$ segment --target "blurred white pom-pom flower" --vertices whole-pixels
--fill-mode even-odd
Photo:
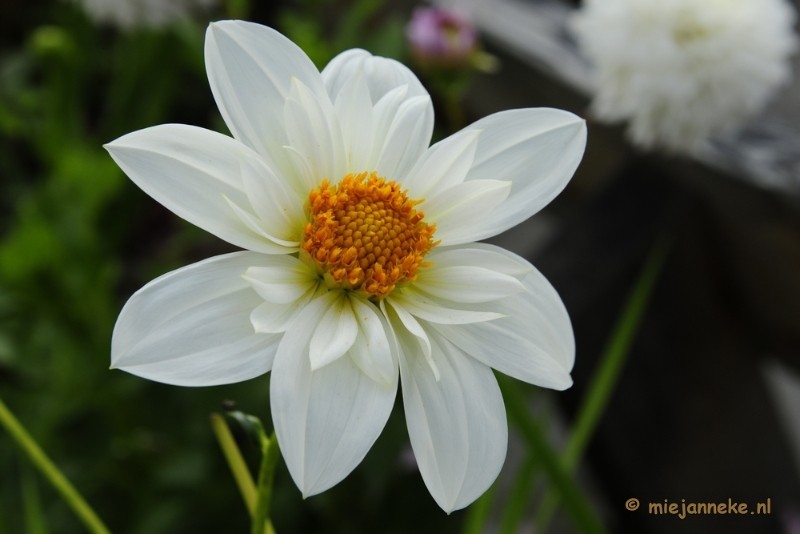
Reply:
[[[93,21],[99,24],[107,24],[126,29],[137,27],[149,27],[156,28],[164,26],[194,11],[207,9],[216,4],[218,0],[77,0]]]
[[[690,151],[709,136],[735,128],[762,109],[776,88],[789,79],[792,74],[788,59],[798,43],[793,28],[796,13],[786,0],[584,0],[584,6],[573,18],[571,26],[585,55],[594,63],[597,73],[597,87],[591,110],[597,119],[606,122],[629,121],[629,137],[638,145],[647,148],[657,145],[673,151]]]

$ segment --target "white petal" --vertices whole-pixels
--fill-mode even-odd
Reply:
[[[359,331],[359,327],[348,298],[343,291],[333,291],[331,298],[331,303],[325,314],[320,321],[311,339],[309,356],[312,370],[316,370],[327,365],[343,356],[354,344]]]
[[[292,256],[285,255],[268,257],[246,271],[242,276],[264,300],[275,303],[282,304],[293,302],[302,296],[319,282],[319,278],[315,272],[300,260]]]
[[[428,93],[413,73],[405,66],[395,60],[373,56],[362,50],[349,50],[335,57],[323,70],[322,75],[331,98],[335,98],[346,84],[359,70],[363,72],[374,108],[373,121],[374,132],[372,153],[365,170],[374,170],[391,180],[401,181],[428,147],[433,127],[433,108]]]
[[[463,182],[472,164],[481,131],[466,129],[431,146],[424,154],[403,182],[403,186],[408,188],[410,198],[419,199],[434,195],[452,186]]]
[[[424,261],[434,263],[433,268],[460,266],[471,266],[480,267],[511,276],[520,280],[530,273],[532,268],[528,262],[515,255],[508,255],[498,252],[496,246],[479,243],[470,243],[451,247],[435,247],[426,257]]]
[[[425,152],[429,145],[433,129],[434,117],[430,97],[426,96],[419,96],[404,101],[399,107],[393,119],[380,152],[375,168],[379,175],[400,182],[404,179]],[[378,147],[377,143],[373,148],[373,155]],[[380,124],[375,126],[380,129]]]
[[[234,137],[275,163],[287,178],[291,178],[289,171],[290,167],[286,153],[281,147],[288,144],[284,122],[284,103],[290,91],[291,78],[295,77],[319,98],[328,96],[318,70],[302,50],[275,30],[258,24],[240,21],[222,21],[211,24],[206,32],[205,51],[205,63],[212,92],[222,115]]]
[[[289,160],[293,166],[296,179],[293,186],[296,192],[303,198],[307,198],[309,192],[318,186],[314,172],[311,167],[311,160],[302,154],[292,146],[287,145],[283,147]]]
[[[295,191],[268,166],[259,158],[243,157],[241,165],[242,179],[244,188],[254,212],[263,223],[266,230],[273,236],[287,242],[296,242],[303,229],[305,218],[303,208],[303,203]]]
[[[237,246],[259,252],[283,254],[293,251],[266,239],[246,226],[226,202],[225,196],[240,206],[249,204],[240,175],[240,158],[242,154],[258,158],[252,151],[232,138],[204,129],[185,125],[169,124],[152,127],[125,135],[105,146],[114,160],[133,182],[149,195],[183,219]]]
[[[371,378],[390,387],[397,380],[397,356],[392,356],[392,345],[389,340],[391,333],[391,328],[381,312],[371,303],[354,296],[350,295],[350,303],[358,323],[359,329],[357,338],[349,353],[356,365]]]
[[[372,104],[363,71],[359,69],[344,85],[336,98],[334,108],[341,126],[345,151],[347,155],[347,173],[359,173],[367,170],[367,163],[372,150],[373,136]]]
[[[392,90],[375,103],[373,109],[373,140],[371,154],[367,163],[367,169],[373,169],[376,167],[384,146],[391,127],[401,105],[406,99],[408,92],[408,85],[403,85]]]
[[[331,303],[323,297],[317,299],[306,307],[284,336],[275,359],[270,386],[271,412],[282,454],[291,475],[304,497],[322,492],[336,484],[349,474],[362,460],[382,430],[391,411],[396,394],[397,382],[390,388],[371,379],[356,366],[350,358],[341,358],[324,367],[312,372],[308,356],[310,337]]]
[[[471,241],[476,241],[493,236],[522,222],[540,210],[562,191],[576,170],[582,158],[586,141],[586,122],[571,113],[554,109],[541,108],[512,110],[493,114],[470,125],[468,129],[483,129],[471,169],[466,177],[466,181],[493,179],[513,182],[510,195],[503,204],[482,220],[482,224],[474,228]]]
[[[211,258],[166,274],[152,281],[134,294],[128,301],[117,319],[112,338],[112,366],[154,381],[185,386],[205,386],[238,382],[258,376],[269,371],[281,336],[255,333],[249,318],[250,312],[263,301],[240,276],[249,266],[258,264],[270,256],[248,252],[240,252]]]
[[[288,329],[292,322],[302,310],[314,297],[318,289],[318,286],[312,286],[305,294],[296,300],[283,304],[279,304],[267,301],[263,303],[253,310],[250,316],[251,322],[256,332],[263,333],[280,333],[284,332]]]
[[[513,295],[525,290],[525,286],[517,279],[508,275],[481,267],[463,266],[440,267],[435,264],[421,271],[413,286],[437,297],[457,302],[470,303],[482,303]]]
[[[505,316],[495,313],[470,311],[444,307],[431,299],[427,298],[423,293],[416,291],[411,286],[400,290],[396,290],[389,296],[390,302],[395,303],[403,308],[411,314],[421,319],[431,322],[443,324],[466,324],[487,321],[500,318]]]
[[[363,63],[366,58],[372,57],[370,53],[362,49],[349,49],[339,54],[332,59],[321,72],[321,76],[331,99],[335,99],[342,89],[360,69],[363,71]]]
[[[321,99],[297,79],[292,77],[291,90],[285,104],[284,117],[290,145],[307,158],[317,185],[325,179],[335,182],[344,176],[346,166],[345,153],[340,126],[333,107],[326,94]]]
[[[412,98],[418,96],[428,96],[428,92],[410,69],[401,63],[392,59],[374,56],[362,49],[352,49],[341,53],[332,60],[323,70],[321,74],[331,99],[335,98],[344,86],[360,68],[363,72],[370,91],[371,101],[375,103],[382,99],[386,94],[405,84],[408,88],[407,97]]]
[[[475,241],[475,235],[485,223],[486,218],[507,199],[512,187],[512,182],[493,180],[473,180],[452,186],[436,194],[419,205],[419,210],[423,211],[426,221],[436,223],[435,238],[445,246]]]
[[[468,354],[503,373],[513,377],[539,386],[562,390],[572,386],[570,372],[574,364],[575,344],[571,323],[567,312],[557,292],[541,273],[523,259],[499,247],[483,244],[469,244],[469,249],[478,246],[505,255],[518,262],[525,262],[530,268],[530,273],[521,280],[527,291],[499,300],[480,304],[464,304],[463,308],[500,313],[507,316],[493,321],[460,326],[434,324],[430,325]]]
[[[321,177],[326,173],[325,166],[325,156],[330,156],[330,137],[329,132],[325,131],[325,123],[321,121],[315,124],[313,118],[298,99],[288,98],[285,103],[284,114],[290,145],[303,158],[304,164],[307,164],[313,178],[313,182],[315,186],[325,178]],[[318,132],[326,138],[321,140],[316,137]],[[324,153],[323,142],[326,146],[328,152]]]
[[[500,471],[506,455],[508,434],[505,411],[501,393],[490,368],[468,356],[437,334],[431,331],[433,357],[441,372],[441,380],[435,381],[422,358],[414,354],[407,335],[399,335],[402,351],[400,366],[404,407],[411,443],[423,480],[439,506],[448,513],[465,507],[474,501],[493,483]]]
[[[416,340],[414,354],[418,353],[420,349],[432,372],[433,377],[438,381],[440,376],[438,368],[431,355],[431,345],[427,335],[422,327],[413,316],[398,303],[389,299],[385,299],[381,301],[381,309],[384,315],[392,323],[392,327],[398,337],[401,331],[410,333]],[[391,306],[387,308],[385,305],[387,303]]]
[[[247,229],[260,236],[269,243],[273,243],[285,248],[279,250],[291,252],[296,251],[300,243],[299,241],[285,241],[273,235],[267,227],[267,225],[255,216],[236,204],[225,195],[222,196],[226,202],[231,210],[232,210]]]

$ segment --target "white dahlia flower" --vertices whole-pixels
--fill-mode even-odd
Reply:
[[[474,243],[520,223],[541,209],[563,189],[582,158],[586,136],[585,122],[570,113],[551,109],[521,109],[492,114],[429,148],[433,124],[432,100],[415,76],[402,64],[355,49],[340,54],[320,73],[298,47],[272,29],[251,23],[230,21],[211,24],[206,35],[205,58],[212,93],[234,138],[188,125],[161,125],[125,135],[106,146],[114,160],[139,187],[179,216],[246,251],[214,257],[164,275],[134,293],[119,315],[112,340],[112,366],[146,378],[175,385],[202,386],[243,381],[271,371],[270,399],[274,427],[289,471],[305,497],[336,485],[359,464],[386,424],[401,381],[409,435],[423,479],[438,504],[447,512],[469,505],[495,480],[506,455],[507,431],[503,401],[491,368],[542,387],[569,388],[575,348],[569,316],[554,288],[525,260],[496,246]]]
[[[571,25],[583,52],[596,66],[596,91],[591,110],[599,120],[608,122],[629,121],[628,135],[634,143],[646,148],[659,145],[669,150],[690,151],[709,136],[735,128],[762,109],[776,88],[791,77],[791,69],[788,59],[797,42],[793,27],[796,13],[787,0],[584,0],[583,8],[575,15]]]
[[[193,11],[207,9],[216,4],[218,0],[77,0],[92,20],[100,24],[108,24],[126,29],[137,27],[151,27],[156,28],[164,26],[181,17],[186,16]]]

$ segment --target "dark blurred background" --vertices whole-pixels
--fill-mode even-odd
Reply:
[[[404,35],[413,1],[339,0],[175,2],[193,7],[184,16],[131,14],[122,19],[91,20],[78,2],[63,0],[5,0],[0,3],[0,396],[115,532],[136,534],[247,532],[247,513],[207,422],[226,398],[269,424],[269,375],[237,385],[194,389],[166,386],[108,369],[111,331],[121,306],[134,291],[159,274],[233,248],[172,215],[128,181],[100,146],[121,135],[156,123],[179,122],[226,132],[205,78],[202,49],[205,26],[211,20],[240,16],[278,29],[302,47],[321,69],[334,54],[353,46],[412,63]],[[673,243],[620,381],[577,478],[610,531],[624,533],[800,533],[800,187],[762,183],[757,174],[703,160],[640,153],[625,143],[621,129],[590,124],[586,157],[568,189],[534,218],[492,241],[529,258],[558,289],[572,317],[578,345],[573,388],[563,393],[529,392],[533,411],[550,422],[553,444],[560,445],[596,367],[597,361],[647,255],[661,235]],[[273,519],[277,533],[461,532],[466,511],[444,515],[426,491],[411,455],[400,402],[382,436],[356,471],[332,490],[303,501],[282,464],[276,478]],[[490,113],[508,108],[550,106],[584,114],[589,98],[537,57],[535,39],[527,53],[480,25],[488,51],[500,59],[500,72],[471,74],[452,92],[423,69],[418,74],[431,85],[437,115],[436,138]],[[5,433],[0,432],[0,534],[79,533],[83,528],[53,490],[33,470]],[[752,517],[719,516],[679,518],[624,510],[624,501],[633,496],[645,502],[761,502],[770,497],[772,514]],[[523,458],[519,438],[513,438],[486,532],[498,531],[504,499]],[[776,104],[791,133],[800,123],[794,90],[780,94]],[[511,1],[523,13],[571,8],[567,2]],[[537,486],[519,532],[535,532],[531,518],[543,491]],[[800,184],[800,158],[788,154],[788,176]],[[571,521],[559,514],[549,532],[574,532]],[[137,2],[156,12],[171,2]],[[259,456],[239,437],[254,467]]]

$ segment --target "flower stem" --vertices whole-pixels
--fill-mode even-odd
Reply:
[[[223,452],[242,495],[244,501],[252,520],[252,534],[276,534],[269,518],[275,467],[280,454],[278,443],[274,431],[271,437],[267,438],[259,421],[258,432],[262,454],[262,460],[259,472],[258,489],[254,483],[250,472],[223,416],[212,412],[210,417],[212,428]]]
[[[110,534],[108,529],[84,499],[47,456],[35,441],[0,399],[0,423],[8,432],[14,440],[34,465],[51,484],[66,502],[86,528],[94,534]]]
[[[280,449],[274,430],[269,439],[265,439],[262,446],[263,455],[259,473],[258,484],[258,496],[256,509],[253,518],[251,534],[275,534],[270,521],[270,509],[274,476],[277,461],[280,456]]]
[[[237,446],[224,417],[216,413],[212,413],[210,416],[211,425],[241,493],[246,506],[251,517],[255,514],[256,508],[257,494],[254,482],[246,464]]]

